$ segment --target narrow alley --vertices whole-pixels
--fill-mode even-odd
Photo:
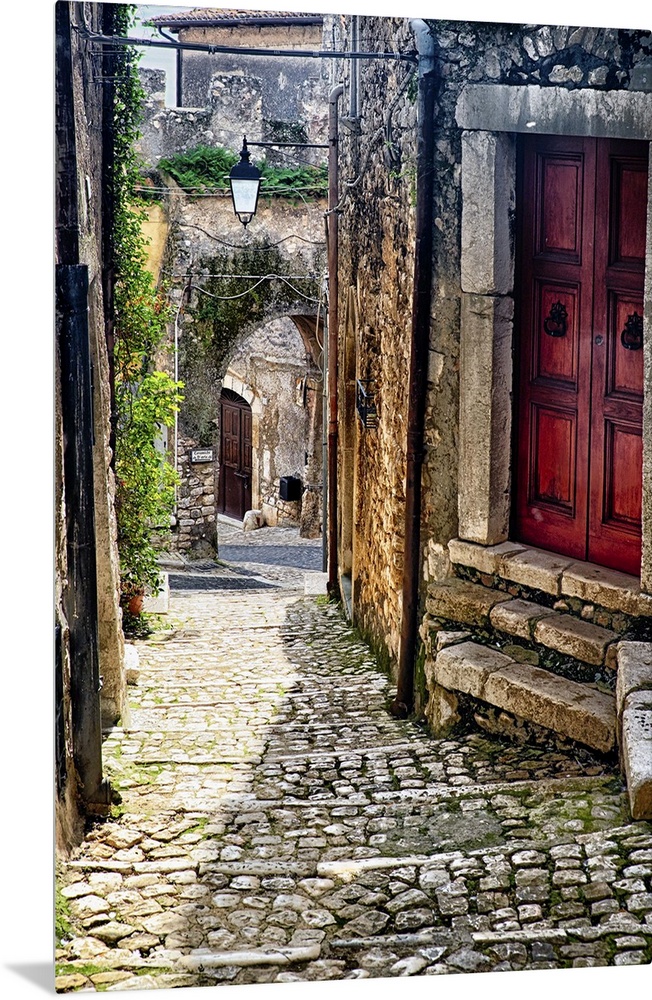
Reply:
[[[548,746],[520,746],[474,732],[436,741],[412,721],[395,721],[387,711],[391,684],[335,604],[303,592],[306,569],[321,569],[320,541],[292,545],[289,529],[268,529],[248,535],[225,526],[220,549],[238,562],[186,564],[171,570],[172,604],[159,629],[138,644],[141,669],[131,692],[131,724],[111,730],[104,742],[105,770],[123,799],[111,818],[90,827],[85,840],[59,872],[67,928],[57,950],[57,990],[68,991],[353,978],[648,963],[652,946],[652,823],[630,821],[619,773],[588,751]]]

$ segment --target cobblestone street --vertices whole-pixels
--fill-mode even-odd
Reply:
[[[251,555],[225,567],[204,564],[171,570],[172,598],[165,626],[138,644],[141,676],[131,691],[131,724],[108,733],[103,747],[106,772],[123,799],[115,816],[94,826],[59,874],[70,927],[57,951],[57,989],[125,990],[152,987],[401,976],[650,963],[652,947],[652,823],[630,821],[620,776],[611,764],[585,750],[517,745],[473,731],[439,742],[413,722],[395,720],[386,711],[392,687],[337,606],[302,592],[305,571],[322,567],[320,542],[297,546],[284,565],[274,561],[275,534],[267,528],[246,541]],[[227,530],[220,557],[243,536]]]

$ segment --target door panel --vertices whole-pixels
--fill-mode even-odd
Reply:
[[[592,364],[590,507],[587,559],[638,575],[640,571],[641,547],[643,357],[642,340],[643,294],[647,192],[647,143],[602,140],[597,143],[596,200],[604,209],[596,214],[596,228],[593,324],[594,330]]]
[[[594,221],[594,188],[587,181],[595,172],[595,148],[590,140],[540,136],[525,142],[520,172],[519,201],[521,208],[521,280],[520,315],[516,334],[520,369],[518,387],[517,485],[514,508],[516,537],[529,543],[584,559],[586,548],[587,493],[590,381],[585,355],[590,351],[590,324]]]
[[[234,393],[225,396],[226,390],[222,394],[220,410],[221,440],[218,509],[229,516],[240,520],[251,506],[251,484],[252,462],[251,431],[251,412],[248,402]]]
[[[647,144],[586,138],[534,136],[524,138],[519,166],[519,232],[520,294],[517,327],[518,379],[517,459],[514,522],[516,537],[532,544],[636,574],[640,571],[641,535],[643,359],[642,344],[643,289],[647,195]]]

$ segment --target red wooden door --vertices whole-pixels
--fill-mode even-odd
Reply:
[[[252,441],[251,436],[251,409],[246,401],[229,390],[223,390],[220,409],[221,442],[219,480],[219,494],[218,509],[229,516],[240,520],[251,506]]]
[[[515,533],[521,540],[548,549],[636,574],[640,571],[641,534],[643,365],[642,360],[642,315],[647,193],[647,146],[642,143],[582,138],[532,136],[524,140],[519,184],[520,242],[520,295],[516,336],[519,356]]]

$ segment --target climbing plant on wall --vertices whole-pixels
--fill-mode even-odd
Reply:
[[[162,426],[172,426],[181,400],[181,383],[176,383],[167,373],[155,370],[155,355],[166,337],[170,308],[165,289],[157,288],[146,266],[146,244],[140,227],[147,214],[134,193],[139,180],[139,166],[135,148],[144,96],[137,73],[138,54],[132,48],[124,48],[117,57],[113,114],[114,158],[112,182],[114,204],[113,259],[115,271],[115,398],[117,414],[115,469],[116,473],[116,510],[122,595],[126,599],[148,587],[156,592],[158,581],[157,547],[154,539],[168,530],[178,475],[155,444]],[[116,32],[125,36],[136,8],[116,6]]]

